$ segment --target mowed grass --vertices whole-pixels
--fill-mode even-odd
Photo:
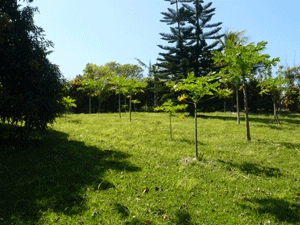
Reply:
[[[228,113],[199,113],[198,122],[198,132],[199,152],[204,154],[203,161],[181,162],[188,157],[195,158],[194,139],[194,120],[190,116],[183,119],[172,117],[173,139],[169,137],[169,119],[167,113],[133,113],[131,123],[128,114],[123,114],[121,119],[115,114],[69,115],[65,118],[59,118],[48,133],[32,135],[29,141],[24,142],[24,149],[20,144],[5,142],[0,148],[0,224],[300,224],[300,170],[299,166],[300,148],[300,117],[295,114],[280,115],[282,125],[277,125],[271,115],[250,115],[251,142],[246,141],[244,120],[237,126],[235,115]],[[3,130],[10,128],[3,125]]]

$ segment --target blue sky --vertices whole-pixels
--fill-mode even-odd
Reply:
[[[87,63],[93,63],[99,65],[105,65],[105,63],[115,61],[121,64],[137,64],[135,57],[148,64],[149,60],[155,64],[159,52],[163,52],[157,45],[168,45],[167,41],[161,40],[159,33],[169,33],[169,26],[161,22],[162,17],[161,13],[174,6],[163,0],[62,0],[36,0],[30,5],[39,7],[40,13],[34,16],[36,25],[40,26],[45,30],[46,38],[53,41],[55,45],[54,52],[49,57],[52,63],[59,65],[63,75],[69,80],[74,79],[77,74],[82,74]],[[267,41],[268,45],[264,53],[270,54],[272,58],[280,57],[280,65],[298,66],[300,61],[300,0],[266,0],[262,1],[256,0],[212,0],[204,3],[213,2],[212,7],[217,8],[211,22],[223,22],[221,33],[227,29],[240,31],[246,30],[251,42]]]

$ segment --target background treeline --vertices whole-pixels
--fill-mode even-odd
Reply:
[[[147,77],[143,79],[143,68],[138,65],[127,64],[123,65],[115,62],[110,62],[103,66],[99,66],[90,63],[86,65],[83,75],[77,75],[75,79],[65,83],[65,95],[70,97],[75,100],[77,107],[72,107],[70,111],[76,113],[89,113],[90,94],[91,96],[91,113],[112,112],[117,112],[119,107],[118,102],[120,98],[116,95],[113,83],[111,81],[114,76],[130,79],[134,78],[147,85],[142,92],[135,94],[133,99],[139,102],[133,105],[132,111],[143,111],[152,112],[155,107],[161,104],[170,98],[176,101],[177,97],[166,84],[169,80],[159,78],[162,76],[159,72],[160,68],[150,65],[148,68],[149,72]],[[300,112],[299,81],[300,67],[286,67],[280,66],[276,75],[286,77],[289,81],[286,85],[286,90],[280,92],[279,95],[280,98],[278,106],[279,110],[287,110],[293,112]],[[272,96],[266,93],[261,95],[262,88],[258,85],[268,76],[270,76],[271,71],[257,71],[247,83],[248,99],[250,112],[254,113],[263,112],[273,112],[273,105]],[[198,107],[199,111],[205,112],[216,111],[227,111],[236,112],[236,92],[234,91],[230,97],[225,99],[215,98],[199,103]],[[99,87],[95,85],[90,93],[85,88],[85,81],[92,80],[96,81],[104,78],[106,86],[101,94],[96,92]],[[121,95],[121,111],[128,111],[129,105],[129,101],[128,97],[125,93]],[[244,108],[242,88],[239,89],[239,108],[242,109]],[[225,88],[233,89],[235,88],[228,83]]]
[[[276,74],[272,74],[272,67],[266,67],[268,55],[260,55],[260,46],[268,43],[264,42],[256,46],[252,43],[247,44],[242,32],[229,32],[219,35],[221,22],[215,23],[209,23],[215,12],[211,2],[206,4],[199,0],[167,0],[171,6],[166,12],[162,12],[163,17],[161,21],[170,27],[170,33],[160,33],[163,40],[167,41],[167,46],[159,45],[162,50],[155,65],[147,65],[137,59],[138,65],[110,62],[103,65],[87,64],[82,75],[77,75],[73,81],[65,81],[58,66],[49,61],[48,56],[52,51],[53,43],[45,38],[45,33],[43,29],[35,25],[33,18],[38,9],[28,5],[22,8],[18,0],[2,0],[0,6],[0,51],[1,55],[0,68],[0,121],[5,123],[20,124],[29,130],[35,128],[44,129],[65,111],[70,110],[76,113],[118,112],[125,111],[151,111],[169,99],[176,103],[178,97],[185,93],[173,91],[167,84],[171,82],[180,83],[191,74],[199,80],[204,77],[208,78],[213,74],[220,76],[215,78],[214,82],[222,82],[221,86],[224,90],[231,89],[232,95],[225,99],[209,96],[209,90],[197,105],[198,111],[235,111],[239,108],[244,108],[245,92],[248,97],[249,112],[275,112],[274,108],[286,109],[292,112],[299,112],[300,74],[300,67],[280,66]],[[241,73],[231,63],[234,58],[227,56],[235,51],[245,66],[240,68],[251,67],[251,71]],[[186,110],[193,116],[193,107],[190,103]],[[252,62],[257,54],[261,56],[260,61]],[[143,68],[148,70],[148,77],[143,77]],[[281,83],[282,79],[286,79],[285,83]],[[31,3],[32,0],[23,1]],[[218,56],[218,52],[224,54]]]

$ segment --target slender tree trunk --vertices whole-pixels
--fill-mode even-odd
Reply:
[[[172,113],[170,113],[170,137],[172,141],[172,130],[171,121]]]
[[[198,161],[198,150],[197,135],[197,103],[194,103],[194,108],[195,108],[194,112],[195,124],[195,144],[196,158]]]
[[[244,97],[244,101],[245,117],[246,127],[247,141],[251,141],[250,132],[249,122],[248,113],[248,105],[247,96],[246,83],[245,85],[246,81],[244,81],[243,87]]]
[[[157,85],[158,84],[154,83],[154,107],[157,107]],[[154,80],[154,82],[155,82],[155,81]]]
[[[237,115],[237,124],[240,124],[240,116],[239,101],[239,90],[237,85],[236,92],[236,101]]]
[[[121,100],[120,93],[118,94],[119,96],[119,118],[121,118]]]
[[[129,109],[130,119],[130,123],[131,121],[131,97],[130,95],[129,104]]]
[[[226,115],[226,100],[224,100],[224,112]]]
[[[125,97],[124,102],[124,111],[126,114],[126,96],[123,97]]]
[[[281,124],[278,117],[277,112],[276,106],[276,102],[277,101],[273,100],[274,112],[274,116],[275,122],[276,120],[278,124],[281,125]]]
[[[91,95],[89,95],[89,114],[91,114]]]
[[[101,111],[101,100],[99,98],[99,102],[98,113],[102,112]]]

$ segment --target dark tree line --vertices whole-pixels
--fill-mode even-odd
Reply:
[[[1,55],[0,66],[0,119],[4,122],[14,123],[21,122],[29,129],[36,128],[44,129],[50,123],[54,121],[55,117],[59,115],[61,108],[59,102],[61,100],[62,76],[58,67],[50,62],[47,57],[49,53],[48,48],[53,46],[53,43],[45,39],[44,30],[34,24],[33,17],[37,9],[29,6],[21,8],[17,0],[0,0],[0,51]]]
[[[154,95],[156,95],[159,106],[160,105],[167,100],[172,93],[169,87],[166,86],[165,82],[160,80],[159,82],[155,81],[154,78],[144,78],[144,82],[148,83],[146,88],[145,88],[143,93],[137,93],[136,98],[141,102],[134,106],[133,111],[145,111],[152,112],[155,106]],[[272,100],[272,96],[268,95],[260,95],[261,88],[256,86],[260,83],[260,79],[252,79],[247,85],[250,112],[254,113],[261,112],[267,112],[271,113],[273,109]],[[67,95],[76,100],[77,107],[71,110],[75,113],[89,113],[89,97],[86,92],[80,90],[80,87],[78,78],[68,83],[69,85]],[[226,101],[226,111],[236,112],[236,97],[234,92],[230,98],[225,99],[214,98],[210,100],[199,103],[198,106],[199,111],[203,112],[224,111],[224,100]],[[114,90],[109,90],[102,99],[101,104],[101,112],[118,112],[118,96],[114,94]],[[97,96],[91,97],[92,103],[92,113],[96,113],[99,112],[99,101]],[[128,99],[126,103],[124,94],[121,102],[123,112],[129,109],[123,106],[128,104]],[[244,108],[242,90],[240,90],[239,98],[240,102],[240,107]],[[284,102],[279,106],[282,108],[286,108]],[[228,87],[233,89],[235,87]]]

